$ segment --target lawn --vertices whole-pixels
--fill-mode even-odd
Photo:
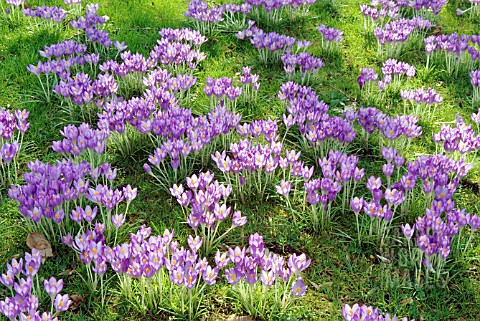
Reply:
[[[0,2],[0,281],[0,321],[9,304],[22,320],[38,311],[51,312],[61,320],[240,320],[233,316],[246,316],[245,320],[360,320],[361,314],[350,318],[344,306],[364,305],[380,309],[378,313],[418,320],[480,320],[480,239],[478,235],[480,198],[479,136],[480,110],[480,86],[472,86],[472,72],[480,69],[480,60],[471,57],[480,52],[480,8],[465,0],[431,1],[433,8],[417,10],[398,1],[381,1],[392,14],[375,20],[361,13],[361,5],[378,8],[364,0],[318,0],[295,9],[287,5],[267,12],[264,6],[254,7],[246,14],[226,0],[205,1],[171,0],[98,0],[98,5],[30,0],[18,6]],[[50,244],[53,252],[41,260],[32,258],[26,237],[40,232]],[[59,20],[29,17],[53,12],[40,6],[58,7]],[[60,298],[49,277],[64,280]],[[189,14],[210,15],[211,23],[185,16]],[[429,39],[439,43],[436,50],[427,55]],[[24,261],[23,271],[14,272],[13,262]],[[380,31],[381,27],[387,44],[380,45]],[[389,37],[403,37],[403,41],[389,42]],[[6,280],[15,274],[15,287]]]

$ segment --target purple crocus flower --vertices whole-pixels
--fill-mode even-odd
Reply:
[[[476,215],[472,215],[469,222],[470,226],[471,229],[474,230],[478,229],[478,228],[480,225],[480,218]]]
[[[10,163],[13,159],[18,151],[20,147],[19,143],[17,142],[11,143],[13,144],[5,143],[0,149],[0,156],[6,164]]]
[[[303,279],[299,277],[293,284],[291,290],[292,294],[297,297],[301,297],[305,295],[307,288],[307,286],[305,286]]]
[[[124,50],[128,47],[125,43],[126,42],[122,42],[120,43],[119,41],[115,41],[114,44],[115,48],[119,51],[123,51]]]
[[[20,308],[18,304],[16,303],[14,298],[12,298],[7,297],[4,301],[0,301],[0,312],[4,314],[5,316],[11,320],[16,320],[16,318],[20,312]]]
[[[395,169],[393,164],[389,162],[389,163],[383,165],[382,168],[382,172],[386,175],[384,176],[391,177],[393,175],[394,169]]]
[[[246,224],[247,223],[247,219],[246,217],[241,215],[241,211],[235,211],[232,216],[232,225],[236,227],[242,226]]]
[[[14,284],[14,288],[16,293],[24,297],[30,294],[30,293],[32,286],[32,279],[30,276],[26,278],[28,279],[21,278],[18,283],[16,281]]]
[[[402,225],[402,231],[407,239],[410,240],[413,235],[415,231],[415,224],[412,229],[408,223],[404,225]]]
[[[292,272],[298,274],[309,266],[311,262],[311,260],[307,260],[305,254],[300,254],[302,255],[298,256],[294,253],[293,255],[289,257],[288,262],[288,266],[291,268]]]
[[[260,277],[261,282],[266,286],[268,287],[272,285],[274,283],[276,276],[273,270],[268,271],[262,270]]]
[[[292,185],[292,183],[288,181],[282,180],[279,186],[276,186],[276,189],[278,193],[284,196],[288,196],[289,193],[291,189]]]
[[[208,265],[202,275],[203,279],[207,285],[212,285],[216,283],[216,278],[218,275],[219,270],[217,267],[213,268],[209,265]]]
[[[0,282],[5,286],[9,288],[10,288],[14,285],[15,275],[12,271],[11,269],[7,270],[6,274],[2,274],[0,277]]]
[[[238,269],[236,268],[232,268],[230,269],[226,269],[225,271],[225,275],[227,279],[228,282],[232,285],[239,283],[242,277],[242,275]]]
[[[96,206],[92,209],[88,204],[85,208],[83,218],[86,220],[84,221],[90,222],[95,218],[98,210],[98,206],[97,208]]]
[[[246,271],[245,280],[249,285],[252,285],[256,283],[258,279],[258,276],[256,271],[254,270],[256,269],[249,269]]]
[[[124,224],[125,220],[125,216],[122,214],[114,214],[111,219],[113,224],[117,230],[119,228]]]
[[[228,254],[229,253],[220,253],[220,251],[217,251],[215,257],[215,261],[217,265],[218,268],[221,269],[230,263],[230,258]]]
[[[353,198],[352,198],[350,203],[351,205],[352,210],[357,214],[362,210],[363,205],[364,201],[362,196],[362,198],[355,197]]]
[[[367,185],[366,183],[367,188],[371,191],[378,189],[380,189],[382,185],[382,181],[380,177],[378,178],[373,177],[375,176],[371,176],[367,181]]]
[[[58,294],[55,299],[54,304],[56,310],[60,312],[63,312],[67,310],[70,306],[72,302],[69,298],[68,294],[62,295]]]
[[[52,277],[48,280],[44,280],[44,286],[46,291],[50,296],[52,299],[52,301],[54,297],[62,291],[63,287],[64,284],[62,279],[58,280],[58,281],[53,277]]]
[[[22,270],[23,264],[23,259],[20,259],[18,262],[14,257],[9,265],[7,262],[7,274],[9,271],[12,272],[14,276],[15,275],[19,274]]]
[[[136,198],[137,194],[137,188],[133,188],[129,185],[127,185],[127,186],[123,188],[123,192],[124,196],[127,201],[127,202],[131,202],[132,200]]]
[[[231,261],[237,265],[242,265],[243,262],[245,258],[246,249],[245,247],[241,248],[237,246],[235,249],[229,248],[228,251],[230,258]]]
[[[189,246],[192,251],[197,252],[200,248],[203,243],[203,238],[199,238],[201,237],[197,235],[194,239],[192,235],[189,235],[188,239],[187,240]]]

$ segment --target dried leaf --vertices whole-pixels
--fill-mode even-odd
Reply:
[[[70,300],[71,298],[72,302],[77,303],[83,302],[83,297],[79,295],[75,294],[71,294],[73,295],[70,295]]]
[[[52,248],[50,243],[41,233],[37,232],[33,232],[28,235],[26,241],[27,246],[31,249],[35,249],[35,250],[39,251],[44,258],[53,257],[53,253]]]
[[[83,301],[83,297],[79,295],[75,294],[73,294],[68,297],[72,300],[72,303],[69,308],[70,311],[74,311],[78,309],[80,305]]]

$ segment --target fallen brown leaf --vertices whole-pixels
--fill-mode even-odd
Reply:
[[[29,248],[32,249],[38,250],[43,257],[44,258],[53,257],[53,253],[52,248],[50,243],[41,233],[37,232],[32,232],[27,236],[26,243]]]
[[[70,311],[74,311],[78,309],[81,303],[82,301],[83,303],[83,297],[79,295],[75,294],[73,294],[68,297],[72,300],[72,303],[69,308]]]

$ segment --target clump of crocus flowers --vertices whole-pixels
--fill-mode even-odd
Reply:
[[[204,89],[205,94],[210,98],[210,104],[211,108],[219,104],[225,105],[229,110],[235,110],[236,101],[242,94],[242,87],[233,86],[233,79],[226,77],[216,79],[212,77],[207,77],[206,82]]]
[[[18,156],[23,144],[23,140],[24,134],[28,129],[30,125],[27,121],[30,113],[25,110],[16,110],[12,112],[2,108],[0,110],[0,182],[2,186],[6,186],[17,183],[19,166],[18,161]]]
[[[362,129],[362,136],[364,141],[368,142],[368,138],[378,129],[381,135],[378,136],[378,144],[381,149],[382,146],[395,147],[401,154],[409,147],[413,138],[421,136],[422,132],[422,128],[417,124],[419,119],[412,115],[407,115],[391,117],[388,116],[374,107],[361,107],[356,114],[356,118]]]
[[[222,5],[223,9],[223,20],[217,25],[219,30],[230,32],[236,32],[245,29],[248,25],[247,15],[251,12],[252,6],[248,3],[245,2],[241,4],[226,4]]]
[[[40,6],[42,7],[37,7],[33,9],[29,8],[24,8],[22,11],[25,16],[35,18],[48,20],[52,20],[57,24],[63,21],[67,16],[67,11],[62,8],[55,6],[50,7],[44,6]],[[54,23],[49,26],[54,26]]]
[[[280,22],[284,17],[284,12],[290,20],[299,15],[306,15],[309,10],[309,6],[315,3],[316,0],[275,0],[271,1],[267,0],[247,0],[244,2],[252,6],[251,11],[256,21],[263,21],[270,24],[274,24]]]
[[[301,135],[301,141],[304,151],[311,151],[312,146],[315,158],[327,156],[330,150],[336,150],[345,151],[348,146],[354,139],[356,135],[351,119],[339,116],[331,116],[327,113],[330,107],[322,100],[320,102],[318,97],[311,87],[305,87],[293,82],[288,82],[283,84],[278,94],[279,99],[285,102],[287,114],[283,116],[283,120],[288,130],[296,124]]]
[[[253,191],[259,197],[263,196],[268,189],[273,187],[272,184],[274,177],[274,173],[279,164],[278,157],[283,149],[283,144],[277,141],[278,124],[273,120],[261,120],[250,123],[245,123],[237,126],[237,132],[245,138],[238,141],[230,143],[229,156],[226,150],[212,154],[211,156],[219,170],[224,173],[226,181],[231,184],[237,197],[244,201],[246,196],[251,195]],[[262,144],[262,136],[265,138],[266,144]]]
[[[434,134],[433,139],[436,144],[441,144],[442,149],[446,152],[451,154],[453,158],[458,159],[466,157],[468,158],[468,154],[472,154],[471,159],[473,162],[478,151],[480,148],[480,134],[473,129],[471,125],[467,125],[462,117],[457,115],[455,121],[455,128],[443,123],[440,132]]]
[[[415,10],[420,12],[416,14],[418,14],[422,11],[432,10],[430,11],[432,11],[434,15],[438,15],[443,8],[448,2],[448,0],[415,0],[411,1],[402,1],[402,6],[409,6],[413,8]]]
[[[105,25],[108,19],[108,16],[99,16],[97,12],[100,7],[100,4],[88,4],[85,11],[85,15],[80,17],[76,20],[71,20],[70,25],[72,28],[84,31],[85,36],[87,41],[91,41],[93,44],[95,52],[101,52],[106,53],[106,50],[114,44],[110,38],[108,32],[104,30]],[[101,46],[98,49],[97,46]]]
[[[407,84],[409,79],[415,76],[416,70],[414,66],[394,59],[387,59],[382,65],[382,77],[380,78],[373,68],[361,68],[361,74],[357,79],[362,94],[362,98],[368,102],[373,97],[376,103],[382,102],[383,103],[386,97],[387,89],[391,88],[395,91],[402,87],[405,82],[405,75],[407,78]],[[373,82],[377,84],[378,91],[374,90]]]
[[[227,199],[232,191],[232,186],[221,184],[217,180],[213,181],[214,174],[209,172],[202,172],[197,176],[196,174],[186,178],[187,190],[181,185],[174,185],[170,190],[171,194],[176,198],[178,202],[187,212],[185,213],[186,221],[203,239],[205,252],[208,255],[217,244],[227,236],[230,231],[236,227],[242,226],[247,223],[247,218],[242,215],[240,211],[235,211],[231,206],[227,206]],[[231,227],[219,236],[219,225],[230,216],[232,221]]]
[[[368,321],[385,320],[385,321],[398,320],[396,315],[391,316],[390,314],[382,315],[379,309],[364,305],[360,306],[357,303],[352,306],[346,304],[342,309],[343,318],[347,321]],[[404,317],[401,321],[409,321],[409,318]],[[411,319],[410,321],[415,321],[415,319]]]
[[[470,79],[471,85],[472,83],[473,90],[472,105],[474,105],[478,103],[480,103],[480,70],[474,70],[469,73]]]
[[[453,252],[459,258],[463,258],[472,240],[474,234],[480,225],[480,218],[476,215],[466,212],[466,210],[455,208],[455,202],[451,200],[452,190],[442,189],[436,189],[435,197],[432,208],[426,208],[426,214],[422,217],[418,217],[413,227],[408,224],[402,225],[402,231],[407,240],[409,260],[410,264],[414,269],[414,276],[415,284],[428,283],[432,281],[440,281],[445,274],[444,269],[447,257]],[[469,224],[470,232],[467,242],[463,245],[462,238],[462,233]],[[411,239],[416,232],[416,243],[417,247],[414,248]]]
[[[148,120],[144,122],[144,132],[152,132],[159,147],[148,158],[149,163],[154,166],[155,172],[148,163],[144,167],[145,171],[154,177],[162,188],[168,190],[172,184],[177,183],[192,174],[192,170],[195,163],[199,163],[203,166],[217,145],[226,146],[226,139],[225,135],[239,123],[241,115],[229,111],[224,107],[217,107],[205,115],[194,117],[191,109],[176,107],[156,113],[153,121]],[[168,168],[164,160],[169,156],[171,168]]]
[[[136,234],[131,234],[129,243],[119,244],[112,248],[104,246],[98,255],[98,260],[109,263],[120,279],[121,293],[143,312],[166,308],[171,313],[191,319],[198,317],[199,309],[202,302],[205,286],[216,284],[223,269],[227,282],[233,286],[234,297],[246,311],[252,314],[265,316],[273,312],[282,312],[292,305],[292,296],[299,297],[304,296],[307,288],[300,274],[310,265],[311,260],[307,260],[305,254],[293,254],[287,259],[268,251],[263,241],[263,237],[256,233],[249,237],[249,247],[228,248],[226,252],[217,251],[214,257],[214,266],[209,263],[208,257],[201,257],[199,253],[205,253],[205,240],[199,236],[187,236],[188,248],[181,246],[173,240],[174,231],[165,230],[163,235],[151,236],[151,228],[142,226]],[[269,301],[274,293],[276,299]],[[260,297],[256,296],[260,292],[264,294]]]
[[[6,287],[11,296],[6,296],[0,303],[0,312],[10,320],[45,320],[58,321],[57,316],[62,312],[67,311],[72,302],[69,298],[68,294],[63,295],[59,293],[63,290],[63,280],[56,280],[53,276],[49,279],[44,279],[44,289],[40,287],[39,277],[38,273],[42,263],[42,255],[37,251],[34,248],[31,253],[26,252],[23,259],[12,259],[10,263],[7,263],[7,272],[0,275],[0,283]],[[44,296],[43,289],[47,292],[51,301],[51,307],[49,312],[40,312],[38,309],[42,296]]]
[[[320,227],[325,228],[331,223],[333,212],[333,204],[338,194],[343,191],[341,206],[341,211],[344,212],[348,201],[355,191],[357,184],[364,176],[364,169],[357,167],[359,159],[353,155],[348,155],[340,151],[330,150],[328,154],[328,158],[324,157],[318,160],[320,166],[323,174],[323,178],[312,179],[304,184],[307,195],[307,202],[312,205],[312,209],[314,228],[316,229]],[[320,219],[317,217],[320,213]]]
[[[373,32],[378,41],[378,51],[380,56],[383,56],[388,58],[399,57],[403,48],[418,35],[422,40],[427,29],[428,30],[434,25],[429,21],[420,16],[410,19],[403,18],[391,21],[381,28],[376,28]]]
[[[73,125],[69,125],[65,126],[61,133],[64,137],[62,140],[52,142],[52,148],[55,152],[68,155],[71,154],[79,160],[84,160],[89,162],[91,166],[97,167],[103,163],[104,160],[101,155],[104,154],[106,147],[106,141],[109,136],[109,132],[108,128],[100,129],[93,129],[88,123],[83,123],[77,127]]]
[[[272,62],[279,60],[283,53],[294,46],[296,42],[296,38],[272,32],[268,33],[257,27],[253,26],[253,22],[251,22],[249,28],[239,32],[236,35],[237,38],[242,40],[248,38],[249,38],[251,43],[259,50],[259,55],[260,61],[265,63]]]
[[[440,65],[444,65],[449,76],[453,74],[457,75],[461,67],[465,67],[470,70],[474,69],[475,64],[478,59],[480,59],[480,52],[477,48],[480,43],[480,37],[477,35],[469,35],[454,33],[446,35],[433,35],[425,38],[425,51],[427,55],[427,61],[426,68],[429,69],[430,60],[432,59]]]
[[[198,0],[190,0],[187,11],[184,14],[186,17],[193,18],[196,29],[200,31],[203,34],[210,35],[215,29],[215,24],[224,20],[222,16],[225,10],[224,6],[209,5],[206,1]]]
[[[310,78],[312,74],[317,74],[320,68],[323,67],[324,63],[322,59],[313,56],[306,52],[301,52],[298,54],[294,54],[287,52],[280,58],[284,64],[284,69],[290,78],[293,78],[299,72],[302,84],[308,83]]]
[[[202,52],[200,50],[201,45],[207,41],[207,38],[199,31],[186,28],[178,29],[164,28],[158,32],[162,38],[157,40],[157,44],[150,53],[150,57],[166,67],[171,71],[175,73],[188,73],[193,74],[193,71],[200,62],[206,59],[206,55]]]
[[[336,51],[343,40],[344,36],[343,37],[344,32],[335,28],[331,27],[327,27],[323,24],[316,28],[322,35],[322,48],[324,48],[328,54]]]
[[[378,88],[383,91],[388,85],[392,84],[395,89],[398,89],[403,83],[403,74],[408,78],[412,78],[416,74],[416,70],[414,66],[407,63],[402,62],[395,59],[388,59],[383,63],[382,70],[382,79],[378,81]]]
[[[10,198],[19,202],[19,210],[25,217],[31,219],[26,221],[30,230],[42,231],[46,238],[52,241],[58,240],[62,237],[74,235],[85,228],[93,229],[95,217],[101,218],[100,223],[105,224],[107,241],[111,237],[120,215],[120,221],[125,217],[128,205],[136,196],[136,190],[128,186],[121,190],[112,186],[118,171],[106,163],[94,168],[86,161],[75,163],[70,159],[64,159],[52,165],[38,161],[28,163],[29,172],[24,173],[25,184],[18,186],[14,185],[7,191]],[[126,199],[127,205],[125,213],[119,212],[119,204]]]
[[[294,253],[287,259],[268,250],[264,244],[263,237],[256,233],[249,236],[249,247],[228,248],[228,253],[217,252],[215,259],[218,266],[223,267],[227,282],[231,284],[235,299],[241,304],[244,310],[254,317],[264,318],[275,313],[283,313],[292,305],[294,297],[301,297],[305,295],[307,287],[300,273],[310,266],[311,260],[307,259],[305,254],[298,255]]]
[[[360,5],[360,9],[364,17],[364,26],[365,30],[369,31],[374,29],[378,25],[382,26],[387,23],[393,19],[397,19],[399,16],[400,7],[397,2],[382,0],[383,1],[372,0],[369,5],[365,4]]]
[[[401,90],[400,94],[402,98],[406,103],[408,101],[413,107],[413,113],[416,117],[423,118],[429,122],[435,114],[437,106],[443,101],[443,97],[433,88],[429,88],[426,90],[423,88],[415,90]],[[406,104],[405,105],[404,113],[408,112],[406,111]]]
[[[362,100],[366,101],[371,98],[369,97],[374,97],[373,95],[376,90],[376,86],[374,86],[374,83],[378,81],[379,77],[379,76],[375,71],[373,68],[361,68],[361,73],[357,80],[361,93],[362,97]]]
[[[241,99],[247,102],[256,102],[258,96],[258,92],[260,87],[259,76],[258,74],[251,74],[252,67],[242,67],[242,73],[240,76],[240,81],[242,85],[242,92]]]

